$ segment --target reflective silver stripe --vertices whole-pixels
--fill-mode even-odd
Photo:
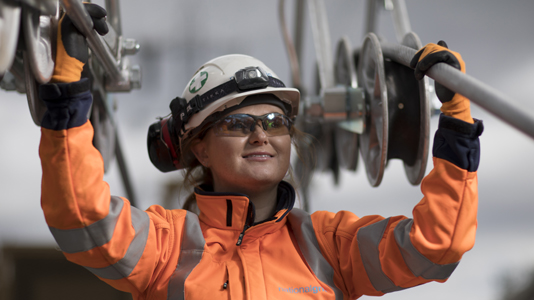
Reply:
[[[379,254],[379,244],[386,229],[389,221],[389,218],[361,228],[357,234],[357,239],[363,264],[373,287],[378,291],[385,293],[401,290],[404,288],[396,286],[382,270]]]
[[[456,263],[441,265],[434,263],[421,254],[413,245],[410,239],[410,232],[413,225],[413,219],[405,219],[398,224],[394,230],[395,239],[400,249],[405,262],[411,271],[416,276],[420,276],[426,279],[447,279],[452,273],[458,264],[458,262]]]
[[[96,268],[84,267],[94,274],[105,279],[115,280],[128,277],[137,264],[144,251],[148,237],[150,225],[150,220],[148,214],[145,212],[132,206],[131,209],[132,224],[135,231],[135,235],[126,252],[123,258],[114,264],[103,268]]]
[[[205,240],[203,236],[197,215],[188,211],[185,218],[184,224],[183,235],[181,243],[181,250],[178,264],[169,282],[167,299],[185,299],[185,281],[193,269],[197,266],[201,259],[204,251]]]
[[[87,251],[96,247],[101,246],[107,243],[111,240],[119,215],[122,210],[124,204],[122,199],[117,197],[111,197],[109,211],[108,215],[104,218],[88,226],[82,228],[65,230],[58,229],[53,227],[49,227],[50,230],[61,250],[66,253],[74,253]]]
[[[295,238],[304,257],[309,266],[320,281],[328,285],[334,292],[337,299],[343,299],[343,293],[334,285],[334,271],[330,264],[326,260],[321,253],[310,215],[301,209],[293,208],[288,216],[288,221],[290,222]]]

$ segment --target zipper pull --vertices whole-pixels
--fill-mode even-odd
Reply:
[[[223,289],[227,289],[228,285],[228,279],[223,285]]]
[[[245,231],[247,228],[247,226],[245,226],[243,231],[240,234],[238,238],[238,240],[236,244],[236,246],[240,246],[242,242],[245,232]]]
[[[244,228],[240,235],[239,234],[238,240],[236,244],[236,246],[240,246],[241,244],[246,230],[252,226],[255,218],[255,211],[254,204],[251,202],[249,202],[245,224]]]

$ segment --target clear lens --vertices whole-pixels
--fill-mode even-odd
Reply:
[[[292,124],[290,119],[285,115],[277,113],[270,113],[260,116],[256,116],[245,114],[236,114],[227,116],[214,124],[214,131],[216,136],[229,136],[244,137],[249,135],[253,131],[259,120],[260,122],[261,120],[262,128],[268,136],[276,136],[289,134],[290,129]]]
[[[251,79],[258,77],[257,72],[257,70],[252,70],[248,72],[248,78]]]
[[[291,125],[289,120],[286,116],[279,114],[272,113],[265,115],[262,121],[263,125],[263,129],[270,135],[272,136],[289,134],[289,130]]]
[[[254,120],[252,118],[235,115],[231,115],[224,118],[218,122],[215,126],[215,131],[216,135],[221,136],[247,136],[250,132],[250,128],[253,124]]]

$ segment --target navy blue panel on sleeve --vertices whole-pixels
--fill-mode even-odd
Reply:
[[[440,158],[448,161],[463,169],[473,172],[478,169],[480,157],[480,142],[478,137],[482,134],[483,128],[483,124],[481,120],[475,120],[474,125],[452,117],[443,115],[440,115],[439,126],[434,138],[433,153],[434,157]]]
[[[89,80],[85,78],[77,82],[69,83],[56,83],[41,85],[39,88],[39,94],[41,98],[45,103],[47,108],[40,126],[44,128],[55,130],[61,130],[81,126],[87,122],[87,116],[92,103],[92,96],[89,89],[90,87]]]

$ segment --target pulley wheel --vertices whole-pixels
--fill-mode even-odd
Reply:
[[[401,66],[403,70],[401,76],[405,76],[401,86],[406,90],[406,95],[398,99],[397,108],[402,103],[405,108],[412,111],[398,115],[405,120],[398,120],[406,126],[406,130],[401,132],[398,137],[410,135],[410,137],[402,140],[398,139],[394,141],[395,137],[390,134],[390,141],[399,146],[390,145],[388,152],[388,156],[396,152],[403,160],[405,172],[409,182],[413,185],[419,185],[425,175],[429,152],[430,128],[430,106],[428,90],[428,80],[425,76],[423,80],[417,81],[413,75],[413,70],[405,66]],[[422,47],[419,37],[414,32],[410,32],[405,35],[401,44],[408,47],[418,50]],[[407,91],[408,85],[413,90]],[[392,126],[389,128],[398,128]],[[386,66],[386,73],[388,68]]]
[[[363,89],[366,107],[365,126],[363,133],[359,135],[360,152],[366,168],[366,172],[369,182],[373,187],[377,187],[381,182],[386,164],[387,160],[388,142],[388,98],[384,65],[384,61],[379,41],[377,37],[374,33],[368,33],[365,39],[359,56],[358,69],[358,85]]]
[[[352,124],[358,121],[352,121],[348,120],[338,123],[335,129],[335,149],[340,168],[343,168],[354,171],[357,169],[359,153],[359,149],[358,134],[355,132],[349,129],[356,126],[359,124]],[[355,88],[357,87],[357,79],[355,65],[353,57],[351,53],[352,48],[347,37],[343,37],[337,44],[336,56],[334,64],[334,76],[335,84]]]
[[[53,73],[54,67],[53,51],[52,47],[56,35],[55,31],[57,16],[51,16],[41,15],[39,11],[24,5],[22,12],[22,27],[26,49],[30,63],[31,69],[34,76],[37,81],[42,84],[47,83],[50,79]]]
[[[19,34],[21,11],[21,7],[10,4],[4,2],[6,1],[0,1],[0,81],[6,72],[11,66],[16,54],[16,50]]]

